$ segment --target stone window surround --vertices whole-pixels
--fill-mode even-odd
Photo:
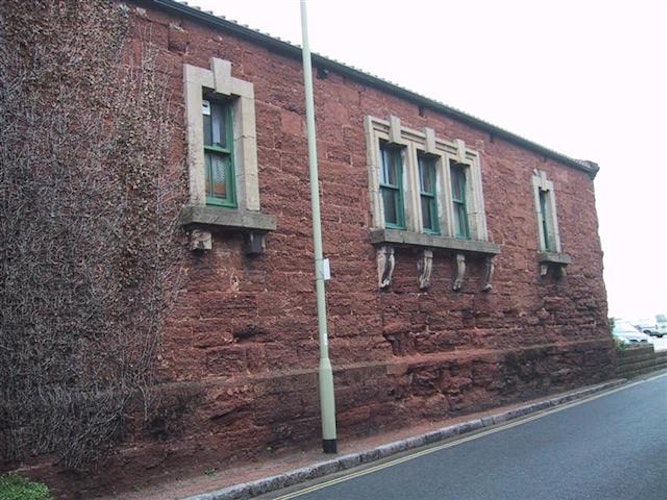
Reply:
[[[453,289],[457,291],[462,290],[465,273],[465,255],[482,255],[486,263],[483,291],[491,290],[491,280],[493,275],[494,257],[501,252],[498,244],[488,242],[479,157],[477,152],[468,150],[461,139],[450,142],[436,138],[434,130],[429,128],[419,131],[401,126],[398,117],[390,116],[389,121],[367,116],[365,122],[369,175],[369,189],[373,220],[373,226],[370,232],[371,242],[377,247],[378,283],[380,290],[389,287],[391,283],[395,260],[393,247],[416,247],[422,249],[423,255],[419,265],[420,272],[419,283],[420,289],[429,288],[433,250],[439,249],[456,256],[457,264],[457,275]],[[380,161],[380,141],[405,147],[405,158],[403,186],[404,200],[405,229],[386,228],[379,181]],[[422,229],[418,153],[432,155],[437,158],[437,211],[440,234],[433,234]],[[453,231],[452,197],[450,179],[450,161],[466,165],[468,214],[470,229],[470,239],[454,238]]]
[[[192,249],[209,250],[212,246],[212,231],[217,229],[240,231],[246,234],[246,252],[250,254],[261,253],[265,245],[264,233],[276,229],[276,216],[261,213],[259,191],[255,115],[254,88],[252,83],[231,76],[231,62],[217,58],[210,58],[210,69],[184,64],[184,89],[187,144],[187,160],[189,176],[189,203],[180,213],[180,223],[190,231]],[[206,205],[204,145],[202,114],[202,104],[205,93],[231,99],[233,119],[233,161],[237,208],[229,208]]]
[[[560,277],[566,274],[566,266],[572,262],[571,256],[562,252],[558,222],[554,186],[553,182],[548,179],[546,172],[535,169],[531,181],[533,190],[535,214],[538,232],[538,261],[540,268],[540,275],[545,276],[548,272],[549,268],[554,268]],[[547,193],[546,201],[548,205],[547,215],[542,213],[542,209],[540,199],[540,192]],[[546,216],[547,229],[549,233],[545,237],[543,224],[541,223],[543,216]],[[553,242],[550,248],[546,248],[545,241]]]
[[[414,244],[422,247],[428,239],[428,246],[458,250],[465,246],[467,251],[498,254],[498,246],[488,242],[479,157],[478,153],[466,148],[463,140],[451,142],[436,138],[434,130],[429,128],[419,131],[401,126],[399,118],[391,115],[389,121],[368,116],[365,119],[369,175],[369,188],[373,219],[372,228],[374,243],[381,243],[383,235],[387,235],[386,243],[395,243],[398,237],[405,244]],[[380,140],[404,147],[406,152],[403,184],[404,198],[405,230],[392,230],[385,227],[384,211],[379,186]],[[417,155],[418,151],[437,157],[437,213],[441,234],[427,234],[422,228],[420,201],[420,190]],[[468,183],[468,214],[470,226],[470,240],[454,239],[450,174],[450,160],[469,166],[466,171]]]

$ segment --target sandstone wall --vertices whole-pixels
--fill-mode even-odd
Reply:
[[[331,361],[334,367],[340,439],[430,419],[439,419],[607,379],[613,374],[613,351],[606,318],[607,308],[592,180],[587,174],[463,124],[441,114],[331,71],[326,79],[315,79],[315,90],[324,249],[331,262],[332,278],[327,285]],[[302,61],[188,19],[132,6],[134,29],[148,31],[159,50],[159,69],[169,75],[174,103],[183,103],[183,63],[208,68],[211,56],[231,61],[233,76],[255,84],[259,177],[262,211],[277,216],[278,229],[268,235],[266,253],[254,258],[243,255],[241,234],[216,232],[212,251],[190,255],[185,265],[185,282],[159,348],[164,394],[174,394],[174,387],[189,387],[180,398],[180,411],[167,411],[136,436],[138,449],[145,446],[146,466],[188,456],[218,460],[255,456],[262,451],[317,443],[320,439],[316,368],[318,356]],[[370,239],[371,214],[364,119],[367,114],[385,119],[394,114],[411,129],[433,128],[439,138],[460,139],[480,154],[489,238],[499,246],[492,292],[482,293],[483,261],[470,257],[465,286],[459,293],[451,290],[456,274],[456,256],[444,251],[434,251],[432,287],[420,292],[417,277],[417,252],[412,248],[398,248],[394,282],[387,291],[378,290],[375,251]],[[543,170],[554,183],[562,247],[573,259],[564,278],[540,275],[537,260],[537,235],[531,178],[535,169]],[[185,131],[174,149],[185,148]]]

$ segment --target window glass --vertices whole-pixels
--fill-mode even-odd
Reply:
[[[437,214],[436,177],[436,158],[423,154],[419,154],[418,158],[420,185],[420,194],[422,223],[423,229],[428,232],[438,232],[439,228]]]
[[[203,100],[202,109],[206,179],[206,187],[207,203],[228,206],[235,206],[233,183],[234,177],[234,171],[231,147],[231,123],[232,117],[230,104],[226,102],[211,101]]]
[[[213,101],[204,101],[202,108],[203,119],[204,145],[210,147],[214,147],[224,149],[228,149],[231,115],[231,110],[229,104]]]
[[[214,103],[211,110],[212,145],[222,148],[227,148],[227,122],[228,106],[224,106],[219,103]]]
[[[403,227],[404,223],[403,208],[403,192],[402,181],[403,159],[402,149],[398,147],[392,146],[386,143],[382,143],[380,149],[381,153],[380,184],[381,196],[384,208],[385,218],[385,223],[390,227]]]
[[[461,164],[452,163],[450,170],[452,192],[454,235],[459,238],[470,238],[466,201],[466,166]]]
[[[432,208],[432,200],[422,196],[421,200],[422,222],[424,230],[434,231],[436,222]]]
[[[401,221],[399,215],[400,210],[398,193],[395,191],[387,189],[382,189],[382,196],[385,214],[385,221],[389,224],[397,226],[401,225]]]
[[[203,121],[204,143],[205,146],[212,146],[213,142],[212,141],[212,121],[211,117],[210,112],[210,107],[206,106],[202,109],[209,112],[208,114],[203,114]]]
[[[550,234],[548,220],[549,216],[548,207],[548,192],[544,190],[540,189],[539,192],[539,197],[541,216],[541,220],[543,239],[543,248],[551,251]]]
[[[400,150],[397,148],[392,148],[385,144],[381,149],[382,153],[382,177],[381,182],[383,185],[394,186],[398,186],[399,173],[401,166]]]
[[[207,186],[208,196],[223,199],[228,199],[228,193],[227,184],[228,186],[229,157],[211,153],[205,153],[205,158],[207,173]]]

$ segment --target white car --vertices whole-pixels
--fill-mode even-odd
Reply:
[[[638,345],[648,345],[649,340],[649,336],[643,333],[627,321],[616,319],[618,320],[614,320],[614,325],[612,331],[612,336],[622,344],[631,346]]]
[[[640,320],[633,324],[642,332],[650,336],[653,336],[661,338],[665,335],[667,335],[667,316],[660,314],[655,316],[655,322],[648,319],[644,319]]]
[[[656,315],[656,336],[661,337],[664,335],[667,335],[667,316],[663,314],[660,314]]]

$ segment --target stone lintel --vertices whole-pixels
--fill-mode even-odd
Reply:
[[[413,246],[444,249],[459,252],[486,254],[495,255],[500,253],[500,246],[494,243],[483,241],[466,240],[409,231],[386,229],[376,229],[371,231],[371,242],[374,244],[387,244]]]

